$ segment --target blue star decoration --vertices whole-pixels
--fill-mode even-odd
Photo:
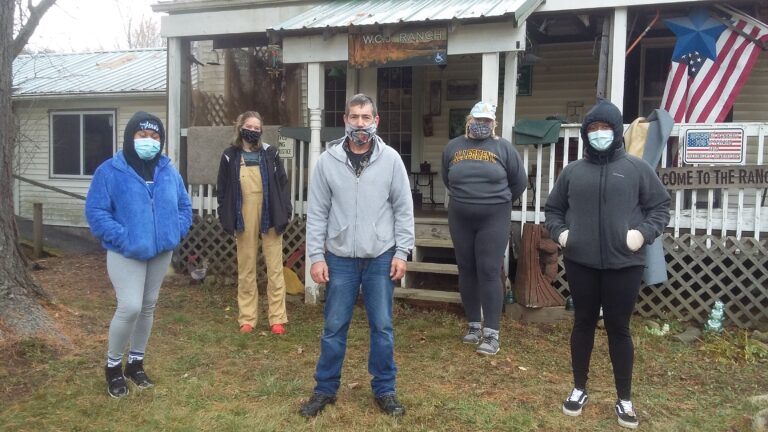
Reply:
[[[714,61],[717,55],[716,48],[717,39],[726,28],[724,24],[711,17],[709,11],[704,8],[694,8],[687,17],[673,18],[664,20],[668,28],[676,35],[677,39],[672,57],[673,61],[684,63],[701,65],[707,58]],[[701,67],[696,67],[697,71]]]

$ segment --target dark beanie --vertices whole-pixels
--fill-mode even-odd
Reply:
[[[157,117],[144,111],[139,111],[134,114],[127,124],[124,133],[124,137],[123,150],[126,161],[137,173],[141,177],[146,181],[152,180],[154,176],[154,172],[157,162],[160,158],[164,147],[165,135],[164,127],[162,121]],[[161,150],[152,160],[144,160],[139,157],[135,150],[134,143],[134,134],[141,130],[151,130],[157,132],[160,136]]]
[[[580,130],[581,136],[588,154],[595,156],[602,154],[603,156],[612,154],[618,148],[622,147],[623,143],[623,117],[618,107],[612,103],[604,99],[599,99],[598,103],[591,108],[586,114]],[[611,125],[614,134],[614,138],[613,142],[609,148],[603,151],[599,152],[590,145],[587,130],[588,126],[593,123],[599,121]]]

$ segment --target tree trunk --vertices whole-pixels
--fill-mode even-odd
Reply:
[[[519,304],[528,307],[543,307],[562,306],[566,303],[562,295],[554,288],[553,283],[557,276],[558,266],[557,262],[558,256],[558,249],[556,243],[549,238],[549,234],[542,225],[528,223],[524,226],[515,282],[515,293]]]
[[[12,36],[14,8],[14,0],[0,0],[0,340],[4,338],[3,331],[8,331],[22,337],[42,333],[49,335],[58,335],[55,324],[39,302],[45,299],[44,292],[32,279],[17,241],[18,233],[14,218],[13,187],[12,175],[15,140],[17,132],[11,103],[12,81],[12,63],[15,56],[15,42]]]

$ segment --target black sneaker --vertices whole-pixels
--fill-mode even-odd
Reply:
[[[154,382],[149,379],[144,370],[143,365],[143,360],[137,360],[139,361],[130,362],[126,365],[125,372],[125,376],[131,380],[139,389],[146,389],[154,387]]]
[[[615,408],[619,425],[628,428],[633,429],[637,428],[639,423],[633,406],[632,402],[628,400],[621,400],[621,399],[616,402]]]
[[[129,392],[122,369],[122,365],[117,365],[112,367],[106,366],[105,369],[105,373],[107,384],[107,390],[109,395],[114,398],[121,398],[127,396]]]
[[[302,405],[299,411],[300,415],[304,417],[313,417],[315,416],[324,409],[326,405],[333,404],[337,401],[335,396],[324,395],[316,393],[313,393],[309,400]]]
[[[579,416],[582,412],[583,408],[586,404],[588,400],[588,396],[585,390],[574,388],[571,392],[569,396],[564,402],[562,408],[564,414],[570,416]]]
[[[380,396],[375,398],[376,403],[381,410],[385,413],[391,416],[397,417],[405,415],[405,409],[401,403],[398,400],[394,394],[391,395],[386,395]]]

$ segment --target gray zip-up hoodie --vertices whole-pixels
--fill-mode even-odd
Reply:
[[[633,253],[628,247],[626,239],[628,230],[633,229],[640,231],[646,244],[651,244],[663,231],[669,221],[670,197],[653,169],[647,162],[624,152],[622,133],[623,129],[621,113],[616,106],[607,102],[601,102],[586,114],[582,129],[582,138],[587,140],[586,126],[596,121],[602,121],[614,126],[614,141],[607,150],[599,152],[587,144],[587,157],[571,163],[564,168],[548,198],[545,206],[546,218],[545,224],[553,239],[557,240],[563,231],[569,230],[566,246],[563,251],[565,258],[586,266],[599,269],[616,269],[645,264],[645,246]]]
[[[399,154],[377,136],[369,162],[358,178],[343,147],[344,138],[329,142],[326,150],[320,157],[312,175],[309,190],[307,221],[307,249],[311,264],[325,260],[324,254],[326,250],[338,256],[356,258],[374,258],[396,246],[395,257],[406,260],[415,243],[413,203],[408,175]]]

